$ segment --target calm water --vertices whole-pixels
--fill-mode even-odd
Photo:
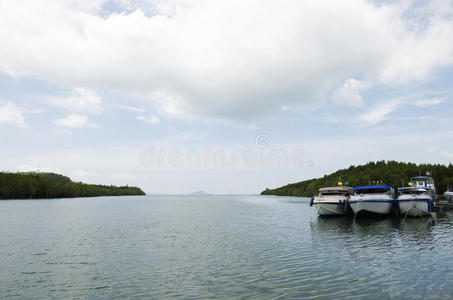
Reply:
[[[353,222],[352,218],[318,218],[315,209],[308,206],[309,200],[301,198],[262,196],[147,196],[138,197],[44,200],[0,201],[0,298],[190,298],[300,299],[341,298],[453,298],[453,213],[441,215],[433,222],[429,218],[400,220],[392,218],[378,220]]]

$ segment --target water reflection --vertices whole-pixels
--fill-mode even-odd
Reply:
[[[449,218],[439,218],[429,216],[421,218],[402,218],[395,216],[391,216],[376,218],[359,218],[354,220],[354,216],[340,216],[336,217],[328,216],[318,216],[315,220],[311,222],[311,226],[312,230],[321,231],[343,233],[354,233],[360,235],[383,235],[390,234],[395,232],[409,234],[429,234],[433,226],[435,226],[436,222],[446,222]]]
[[[447,241],[451,241],[453,226],[453,212],[445,212],[434,217],[414,218],[403,218],[396,216],[390,216],[383,218],[362,218],[354,220],[354,216],[334,217],[323,217],[315,216],[310,223],[312,248],[317,260],[323,261],[323,265],[335,265],[345,274],[349,272],[355,275],[353,287],[354,291],[365,291],[371,286],[380,288],[373,292],[373,298],[403,298],[408,297],[430,298],[441,295],[451,295],[452,289],[449,285],[445,283],[445,278],[452,276],[451,265],[451,251],[445,250],[451,247]],[[433,295],[434,286],[437,290]]]
[[[353,231],[352,230],[353,219],[349,216],[319,216],[315,221],[310,224],[313,230],[325,231],[334,232],[332,231],[345,233]]]

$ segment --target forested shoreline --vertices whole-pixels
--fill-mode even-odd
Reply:
[[[310,197],[317,194],[319,188],[337,185],[338,181],[348,182],[349,186],[357,186],[371,184],[378,182],[390,185],[395,188],[406,186],[411,177],[420,175],[425,175],[428,171],[434,179],[438,193],[443,194],[449,185],[453,184],[453,166],[450,162],[448,166],[440,164],[419,164],[394,161],[378,161],[376,162],[370,162],[364,165],[352,166],[346,169],[339,170],[333,173],[320,178],[311,179],[273,189],[267,189],[260,194],[265,195],[292,196]]]
[[[50,173],[40,173],[36,172],[18,173],[0,172],[0,199],[34,199],[57,198],[89,197],[106,196],[139,195],[146,195],[139,187],[88,184],[79,182],[73,182],[69,177],[58,174]]]

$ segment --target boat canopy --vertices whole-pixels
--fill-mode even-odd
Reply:
[[[426,176],[418,176],[416,177],[412,177],[411,180],[432,180],[433,182],[433,178]]]
[[[332,191],[336,191],[347,192],[352,190],[352,188],[351,187],[347,187],[338,186],[334,187],[328,187],[320,188],[319,191],[320,192]]]
[[[344,187],[338,186],[336,187],[330,187],[320,188],[319,190],[319,194],[322,195],[348,195],[353,193],[353,189],[350,187]]]
[[[417,195],[429,193],[431,189],[428,187],[402,187],[398,188],[398,193],[401,194],[419,194]]]
[[[362,190],[379,189],[389,189],[389,191],[392,187],[389,185],[370,185],[366,186],[360,186],[354,187],[354,190]]]

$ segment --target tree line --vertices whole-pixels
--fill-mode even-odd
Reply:
[[[265,195],[292,196],[310,197],[318,193],[319,188],[331,186],[336,186],[339,181],[344,183],[348,182],[349,186],[357,186],[378,183],[391,185],[395,189],[403,186],[407,186],[410,178],[420,175],[425,175],[427,171],[435,181],[438,194],[442,194],[446,191],[448,186],[453,185],[453,166],[450,162],[448,166],[440,164],[423,164],[407,163],[395,161],[378,161],[356,166],[353,165],[346,169],[339,170],[331,174],[318,178],[307,180],[273,189],[267,189],[260,194]]]
[[[97,185],[71,181],[69,177],[58,174],[50,173],[39,173],[35,172],[19,173],[0,172],[0,199],[24,199],[47,198],[60,198],[83,197],[110,196],[135,195],[146,195],[139,187],[104,185]]]

